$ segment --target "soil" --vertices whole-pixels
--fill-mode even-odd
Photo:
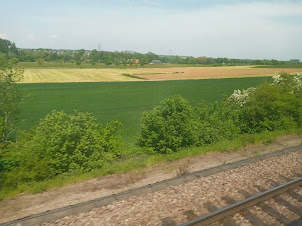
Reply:
[[[262,144],[248,145],[238,151],[228,152],[212,152],[172,162],[158,164],[139,171],[134,171],[123,174],[116,174],[105,176],[82,182],[76,183],[59,188],[55,188],[43,193],[35,194],[21,194],[13,198],[2,201],[0,205],[0,223],[2,223],[34,214],[94,199],[121,192],[130,189],[157,182],[174,177],[180,174],[204,169],[235,161],[284,149],[285,148],[302,144],[302,135],[286,135],[275,139],[272,143],[266,145]]]
[[[235,67],[194,67],[172,68],[160,68],[148,69],[149,73],[153,71],[155,73],[159,71],[164,74],[144,74],[143,75],[143,71],[140,75],[135,75],[149,80],[157,81],[155,80],[167,80],[190,79],[199,79],[222,78],[227,78],[246,77],[267,76],[271,76],[275,74],[275,73],[279,73],[284,72],[293,74],[302,72],[302,68],[251,68],[248,66],[237,66]]]

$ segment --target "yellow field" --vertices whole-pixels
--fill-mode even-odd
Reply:
[[[131,69],[25,69],[24,74],[24,79],[19,83],[50,83],[73,82],[92,82],[115,81],[141,81],[140,79],[132,78],[121,75],[124,74],[142,74],[155,73],[154,71],[143,70]],[[157,73],[161,73],[161,71],[155,71]]]
[[[24,78],[20,83],[51,83],[74,82],[95,82],[118,81],[143,81],[137,78],[133,78],[122,75],[125,74],[135,75],[141,78],[152,81],[161,80],[197,79],[216,78],[249,77],[266,76],[270,76],[276,73],[285,72],[293,74],[302,72],[302,69],[290,68],[250,68],[250,66],[234,66],[232,67],[187,67],[163,68],[117,69],[25,69]]]

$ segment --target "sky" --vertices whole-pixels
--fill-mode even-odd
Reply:
[[[229,0],[103,0],[18,0],[11,1],[7,0],[0,0],[1,9],[0,20],[0,37],[15,42],[16,46],[22,48],[85,49],[89,50],[101,48],[106,51],[134,51],[142,53],[151,52],[162,55],[167,55],[221,57],[247,59],[274,59],[281,60],[298,59],[302,60],[302,0],[277,0],[273,1]]]

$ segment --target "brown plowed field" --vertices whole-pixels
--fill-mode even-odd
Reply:
[[[160,68],[148,69],[148,74],[144,74],[143,71],[145,69],[138,69],[138,71],[142,70],[142,73],[139,75],[137,74],[135,75],[150,80],[168,80],[189,79],[193,79],[216,78],[221,78],[244,77],[267,76],[274,75],[276,73],[285,72],[293,74],[302,72],[302,68],[251,68],[248,66],[236,66],[232,67],[195,67],[173,68]],[[159,71],[165,74],[155,74]],[[154,71],[154,75],[149,73],[153,71]]]

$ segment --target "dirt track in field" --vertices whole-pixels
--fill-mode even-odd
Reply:
[[[285,72],[293,74],[298,73],[302,73],[302,68],[251,68],[248,66],[236,66],[232,67],[195,67],[173,68],[160,68],[148,69],[149,74],[145,74],[141,73],[141,75],[136,75],[146,79],[155,81],[160,80],[169,80],[190,79],[198,79],[221,78],[244,77],[269,76],[273,75],[276,73]],[[150,74],[151,71],[155,73],[160,70],[162,74]],[[137,71],[142,70],[141,68]]]

